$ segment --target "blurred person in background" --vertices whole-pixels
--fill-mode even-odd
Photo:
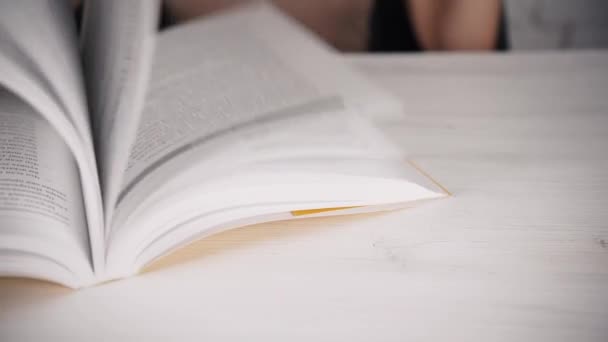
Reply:
[[[507,49],[503,8],[500,0],[274,0],[273,3],[295,18],[333,46],[342,51],[373,51],[386,52],[476,50],[482,51],[503,50]],[[163,26],[207,15],[252,0],[165,0],[163,8]]]

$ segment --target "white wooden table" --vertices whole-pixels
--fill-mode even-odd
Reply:
[[[410,156],[455,194],[451,199],[437,201],[413,210],[349,218],[311,219],[299,222],[266,224],[224,233],[196,244],[163,262],[162,266],[134,278],[76,292],[33,281],[2,279],[0,283],[0,340],[73,340],[77,341],[134,339],[149,340],[350,341],[462,340],[501,341],[608,341],[608,51],[499,55],[349,56],[359,68],[402,97],[408,108],[403,118],[377,118],[386,131],[410,152]]]

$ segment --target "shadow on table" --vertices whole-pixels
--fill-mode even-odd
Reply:
[[[342,226],[376,217],[380,215],[386,215],[386,212],[374,212],[336,216],[301,218],[296,220],[271,222],[236,228],[197,240],[162,257],[144,268],[141,273],[156,272],[166,268],[174,267],[192,262],[201,258],[206,258],[226,253],[234,253],[242,249],[258,244],[279,243],[285,239],[329,229],[337,229]]]
[[[39,305],[43,302],[55,299],[69,294],[74,291],[57,284],[35,279],[23,278],[0,278],[0,320],[3,319],[5,314],[10,315],[13,308],[17,308],[22,309],[31,305]]]

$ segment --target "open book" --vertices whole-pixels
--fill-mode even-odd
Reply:
[[[222,230],[268,221],[362,212],[409,206],[416,202],[445,195],[405,160],[402,152],[388,144],[366,119],[371,115],[400,111],[399,102],[376,88],[340,62],[331,49],[273,7],[260,3],[156,32],[159,6],[156,1],[86,0],[80,35],[68,1],[13,1],[0,3],[0,275],[42,279],[76,288],[136,274],[143,266],[183,245]]]

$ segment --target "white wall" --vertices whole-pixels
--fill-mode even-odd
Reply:
[[[512,49],[520,49],[595,48],[599,47],[608,48],[608,0],[505,0],[511,44]]]

